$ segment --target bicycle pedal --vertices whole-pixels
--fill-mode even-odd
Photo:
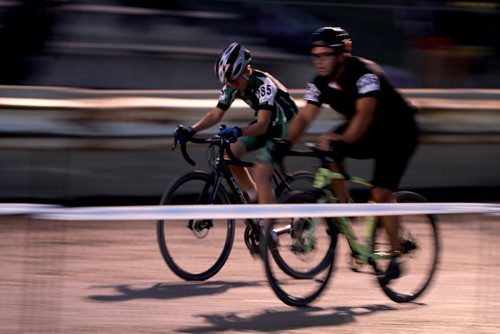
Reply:
[[[385,286],[389,284],[394,280],[400,278],[402,274],[401,266],[400,266],[399,262],[397,262],[396,258],[393,258],[389,263],[388,267],[387,267],[385,272],[382,274],[377,276],[377,278],[379,282],[382,286]]]
[[[410,240],[405,240],[402,244],[403,249],[402,252],[404,254],[406,254],[417,249],[417,247],[416,243]]]
[[[258,246],[254,247],[251,248],[253,249],[249,249],[250,255],[251,255],[253,259],[259,259],[260,257],[260,251]]]
[[[309,253],[315,250],[316,246],[314,239],[313,241],[307,243],[303,243],[301,242],[293,244],[290,248],[292,252],[297,253]]]

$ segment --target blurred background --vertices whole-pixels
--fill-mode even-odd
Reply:
[[[191,166],[183,160],[180,150],[171,151],[173,131],[178,124],[191,125],[215,105],[221,89],[212,69],[216,57],[230,42],[239,41],[251,50],[256,68],[272,73],[289,88],[300,105],[305,86],[314,74],[307,46],[308,36],[320,26],[342,26],[352,34],[354,53],[378,62],[401,91],[420,110],[417,117],[423,133],[420,145],[402,181],[401,188],[418,191],[433,201],[500,201],[500,1],[388,0],[317,0],[313,1],[273,0],[0,0],[0,203],[13,202],[50,203],[68,205],[123,205],[158,204],[163,192],[175,178],[194,169],[207,169],[206,148],[191,144],[189,152],[198,165]],[[281,318],[287,331],[310,325],[317,318],[308,310],[304,313],[264,309],[253,289],[261,284],[262,276],[247,276],[241,268],[217,281],[188,286],[171,279],[157,251],[154,221],[83,223],[39,221],[23,217],[3,217],[0,224],[0,262],[3,266],[0,281],[0,333],[57,333],[114,331],[145,332],[154,327],[156,331],[210,332],[210,319],[217,321],[215,328],[230,331],[280,331],[274,320]],[[498,332],[499,285],[498,281],[498,217],[481,218],[468,215],[444,215],[441,223],[444,253],[440,278],[419,316],[436,328],[473,328],[472,332]],[[401,324],[374,311],[398,311],[398,307],[374,303],[370,294],[360,293],[361,298],[336,301],[330,315],[319,313],[320,326],[364,325],[360,310],[371,324]],[[326,106],[320,118],[309,130],[304,140],[309,140],[342,120]],[[254,114],[240,101],[226,115],[224,122],[234,126],[248,123]],[[222,295],[223,306],[236,298],[255,304],[226,311],[217,305],[218,295],[232,289],[238,296]],[[351,174],[367,178],[371,177],[371,161],[349,161]],[[314,170],[318,162],[299,159],[285,162],[290,170]],[[196,300],[201,308],[193,308],[193,297],[210,297],[212,301]],[[395,314],[399,317],[420,309],[413,306]],[[290,327],[287,318],[291,315],[299,318]],[[246,271],[261,263],[251,260]],[[349,256],[339,256],[341,267]],[[461,308],[465,316],[449,307]]]
[[[256,64],[273,72],[291,88],[302,88],[312,72],[307,55],[309,35],[320,26],[339,25],[348,30],[353,38],[355,53],[380,62],[399,87],[482,88],[498,88],[500,73],[499,40],[500,26],[498,22],[500,8],[498,1],[475,1],[471,2],[430,0],[400,1],[303,1],[147,0],[24,0],[26,1],[0,1],[2,25],[1,36],[1,81],[5,84],[64,86],[111,89],[192,89],[219,88],[212,74],[213,59],[229,42],[238,41],[252,50]]]
[[[71,204],[130,204],[157,203],[162,192],[173,179],[192,168],[183,160],[179,151],[171,151],[171,135],[177,124],[190,125],[215,105],[220,87],[213,73],[213,63],[219,52],[232,41],[239,41],[251,50],[255,67],[272,73],[289,88],[296,99],[301,100],[304,86],[315,75],[308,54],[308,36],[320,26],[343,26],[353,37],[354,54],[377,61],[407,98],[421,109],[418,118],[424,133],[421,145],[401,186],[426,193],[431,200],[500,200],[500,132],[500,1],[337,1],[115,0],[28,0],[23,1],[0,1],[0,200],[5,201],[32,201]],[[341,119],[326,107],[321,119],[309,131],[309,140]],[[224,121],[228,124],[246,124],[253,116],[243,104],[237,104]],[[352,161],[353,172],[367,177],[371,175],[371,163]],[[200,163],[194,168],[204,169],[205,148],[193,147],[191,154]],[[290,163],[290,169],[311,169],[311,162]]]

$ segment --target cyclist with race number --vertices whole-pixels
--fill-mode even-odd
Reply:
[[[238,43],[234,42],[224,49],[216,61],[214,68],[217,77],[223,86],[216,106],[193,125],[188,128],[179,127],[175,130],[174,137],[181,143],[198,132],[216,125],[230,108],[235,99],[239,98],[246,102],[255,112],[253,121],[245,127],[228,127],[220,131],[219,135],[232,143],[231,150],[237,158],[242,158],[245,153],[260,149],[254,163],[252,178],[246,168],[235,166],[230,167],[231,171],[247,194],[250,202],[267,203],[275,203],[276,200],[271,180],[273,174],[272,159],[266,147],[272,145],[271,138],[285,138],[287,133],[289,121],[297,114],[297,107],[286,87],[270,74],[254,68],[251,63],[252,59],[249,50]]]
[[[333,161],[331,168],[335,171],[343,170],[344,158],[375,159],[372,183],[371,200],[378,203],[393,202],[395,192],[418,143],[419,130],[414,117],[415,108],[409,104],[391,84],[381,68],[374,62],[351,54],[352,40],[347,31],[339,27],[323,27],[314,32],[311,38],[311,47],[310,51],[317,74],[313,81],[307,85],[305,97],[306,103],[290,126],[288,137],[286,141],[277,142],[271,149],[272,156],[279,160],[282,155],[301,135],[320,113],[322,104],[328,104],[331,108],[345,116],[347,122],[330,132],[321,135],[317,141],[320,148],[331,152]],[[402,249],[397,218],[388,216],[380,218],[391,242],[391,252],[395,255]],[[378,278],[386,284],[401,275],[400,265],[394,256],[391,260],[387,270],[383,276]],[[334,181],[332,188],[341,202],[350,202],[346,181]]]

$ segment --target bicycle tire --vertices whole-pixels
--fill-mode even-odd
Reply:
[[[233,244],[235,231],[235,222],[232,218],[225,221],[217,221],[209,219],[203,220],[188,220],[188,222],[157,220],[157,238],[162,256],[168,266],[176,275],[185,280],[192,281],[206,280],[218,273],[228,259]],[[160,205],[205,204],[230,204],[230,198],[226,190],[220,185],[216,194],[214,203],[208,203],[208,195],[213,189],[213,179],[210,174],[200,171],[195,171],[184,175],[175,180],[162,196]],[[184,230],[178,226],[189,227]]]
[[[310,218],[304,217],[294,218],[288,233],[280,234],[278,244],[271,244],[269,238],[265,238],[263,255],[267,278],[272,289],[279,299],[289,306],[303,307],[309,304],[319,297],[326,287],[331,276],[334,264],[335,252],[338,236],[337,228],[334,219],[321,218],[314,223],[316,227],[313,230],[309,224],[309,229],[305,228],[299,232],[317,232],[313,235],[315,246],[305,252],[292,247],[301,238],[292,224],[298,221],[304,222],[305,227],[307,222],[311,222]],[[315,192],[292,191],[285,199],[285,203],[316,203],[319,194]],[[273,219],[269,222],[267,234],[269,236],[272,230],[276,231],[282,229],[284,225],[289,224],[286,220]],[[317,225],[324,227],[325,231]]]
[[[294,278],[301,279],[306,279],[314,276],[321,272],[332,260],[332,253],[327,251],[318,263],[318,264],[308,268],[304,271],[296,269],[289,265],[280,252],[281,247],[277,247],[270,250],[274,260],[281,270]],[[309,192],[298,191],[294,190],[289,193],[282,201],[282,203],[295,204],[304,203],[302,204],[312,203],[316,203],[321,196],[321,193],[313,191]],[[275,219],[273,222],[273,230],[279,230],[288,223],[288,219],[279,222]],[[289,236],[293,239],[297,239],[298,234],[302,233],[304,231],[298,231],[299,227],[293,227]],[[308,218],[292,218],[294,223],[301,219],[301,223],[305,224],[309,222],[312,223],[312,219]],[[330,218],[326,218],[327,229],[330,229],[330,225],[335,226],[335,220]],[[298,240],[291,240],[295,242]],[[336,228],[331,230],[336,230]]]
[[[389,284],[385,285],[378,281],[384,293],[393,301],[399,303],[405,303],[413,301],[422,295],[428,288],[432,282],[438,266],[440,250],[439,234],[436,216],[423,214],[425,215],[417,215],[399,216],[399,221],[401,232],[401,238],[409,245],[398,258],[402,272],[401,277],[390,282]],[[387,239],[385,229],[381,228],[373,230],[373,252],[387,252],[391,249]],[[398,203],[417,203],[428,202],[425,198],[417,193],[406,191],[396,192],[396,198]],[[388,260],[379,260],[374,263],[373,266],[376,273],[380,274],[384,272],[387,265]]]
[[[290,191],[298,190],[305,191],[313,191],[313,183],[316,175],[308,171],[296,171],[285,175],[286,179],[277,185],[275,192],[276,196],[277,202],[282,202],[282,201]]]
[[[290,174],[284,174],[285,179],[280,183],[276,186],[275,193],[279,203],[290,191],[297,190],[313,189],[313,183],[315,175],[307,171],[297,171]],[[260,234],[260,229],[256,230],[252,224],[248,223],[245,229],[244,234],[245,243],[251,254],[256,254],[260,252],[259,247],[259,241],[260,237],[256,237],[255,233]]]

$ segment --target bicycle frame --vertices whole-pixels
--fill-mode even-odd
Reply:
[[[248,204],[243,192],[235,179],[228,166],[232,162],[229,160],[224,160],[224,147],[222,147],[220,151],[220,156],[216,158],[215,167],[213,172],[212,170],[212,174],[214,178],[214,189],[212,192],[212,197],[214,197],[223,179],[225,179],[229,185],[230,189],[233,194],[237,195],[237,198],[241,204]],[[213,198],[210,199],[213,200]]]
[[[217,135],[207,138],[190,137],[180,142],[183,158],[192,165],[197,164],[188,155],[186,143],[190,142],[208,145],[207,152],[208,171],[191,171],[175,180],[163,194],[160,205],[168,205],[172,203],[189,204],[228,204],[233,203],[244,204],[248,203],[245,192],[232,174],[233,166],[242,167],[252,167],[253,163],[243,161],[234,156],[231,150],[230,142]],[[191,219],[187,221],[187,226],[194,236],[193,243],[193,254],[187,254],[175,245],[182,241],[175,237],[179,230],[162,220],[157,221],[157,235],[161,253],[165,261],[171,270],[180,277],[187,280],[205,280],[217,274],[227,260],[233,244],[235,229],[235,219],[215,220],[207,219]],[[276,192],[277,196],[284,193],[300,182],[312,183],[313,174],[303,171],[291,174],[274,170],[273,180],[276,185]],[[260,255],[259,246],[261,241],[262,229],[261,220],[257,218],[245,220],[246,225],[243,236],[246,245],[252,255]],[[195,262],[197,266],[185,266],[181,263],[187,258],[191,259],[187,263]],[[200,252],[204,256],[198,257],[197,253],[204,247],[208,247],[206,252]],[[172,150],[176,148],[178,141],[174,140]],[[186,226],[184,220],[180,220],[180,226]],[[208,234],[215,235],[215,239],[210,238]],[[186,237],[192,237],[189,232]],[[213,228],[213,233],[208,232]]]
[[[222,138],[216,136],[216,137],[204,139],[191,137],[189,141],[196,143],[203,143],[218,146],[219,149],[215,158],[215,162],[214,166],[211,170],[211,174],[214,179],[214,186],[211,194],[209,200],[213,201],[220,186],[224,178],[227,182],[231,191],[236,197],[240,204],[247,204],[248,202],[243,192],[238,184],[229,168],[229,165],[233,165],[243,167],[252,167],[253,163],[241,160],[234,156],[229,143]],[[284,184],[290,191],[291,188],[287,182],[286,173],[281,165],[280,168],[273,168],[273,181],[275,185]],[[181,151],[185,160],[192,165],[196,165],[187,153],[186,142],[181,143]],[[290,155],[302,155],[301,152],[290,152]],[[172,149],[175,149],[177,144],[175,141]],[[227,153],[228,159],[225,156]]]
[[[376,260],[387,259],[391,256],[389,253],[372,252],[374,234],[374,230],[377,226],[377,219],[373,216],[369,216],[365,218],[364,227],[364,241],[359,241],[353,230],[351,220],[346,217],[340,217],[336,219],[337,225],[339,230],[345,237],[351,250],[357,264],[373,264]],[[327,168],[322,167],[317,170],[314,182],[314,187],[321,190],[324,195],[321,199],[321,203],[337,203],[337,199],[330,188],[331,182],[335,180],[341,180],[348,181],[368,187],[373,186],[370,182],[362,178],[356,177],[351,177],[347,178],[344,173],[334,172]]]
[[[386,233],[378,233],[379,217],[375,216],[366,217],[364,223],[364,232],[358,231],[355,227],[352,219],[348,217],[334,218],[312,218],[306,214],[294,218],[290,225],[288,219],[277,219],[268,226],[268,232],[279,230],[289,232],[292,238],[293,243],[279,243],[275,248],[273,243],[266,242],[266,251],[264,255],[266,274],[272,289],[285,304],[292,306],[306,306],[317,298],[325,289],[333,272],[338,235],[343,233],[351,251],[351,269],[360,273],[359,266],[368,264],[372,269],[383,292],[392,300],[399,303],[411,302],[420,296],[430,284],[438,262],[439,242],[436,221],[430,214],[416,219],[402,219],[400,226],[401,250],[396,254],[392,253],[392,246]],[[373,186],[365,179],[348,176],[339,164],[339,172],[328,169],[334,161],[327,154],[315,146],[307,145],[312,148],[311,155],[322,162],[315,175],[313,183],[315,190],[299,191],[291,194],[282,202],[291,204],[298,203],[338,203],[332,181],[348,181],[369,187]],[[410,191],[402,191],[395,194],[398,203],[427,202],[422,196]],[[417,270],[410,270],[401,276],[400,263],[406,267],[413,263],[418,263]],[[307,249],[301,247],[309,245],[314,245]],[[391,276],[386,275],[392,269]],[[393,279],[399,280],[392,284]],[[411,227],[408,223],[415,223]]]

